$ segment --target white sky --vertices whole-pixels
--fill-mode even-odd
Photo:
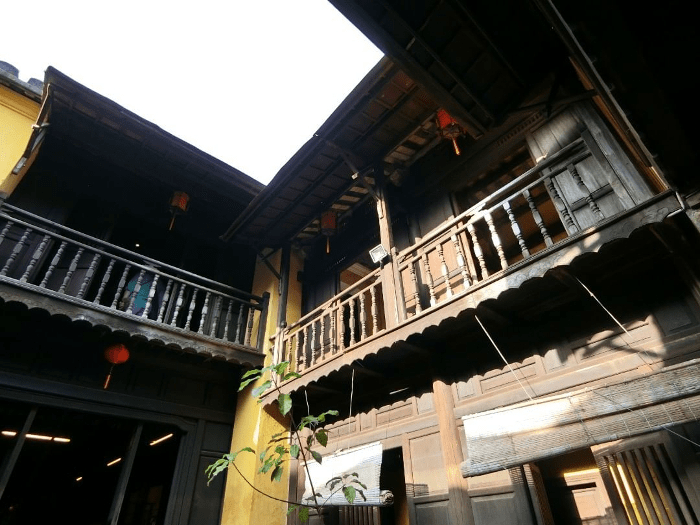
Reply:
[[[34,0],[30,2],[9,2],[2,9],[3,24],[0,33],[0,59],[17,67],[22,81],[34,77],[42,79],[45,68],[51,65],[87,87],[107,97],[162,128],[266,184],[282,166],[316,130],[383,55],[326,0],[125,0],[106,2],[91,0]]]

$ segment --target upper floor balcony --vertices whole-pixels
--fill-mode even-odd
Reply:
[[[73,321],[81,321],[143,338],[174,349],[192,351],[251,366],[262,365],[263,334],[269,296],[259,297],[146,257],[73,230],[4,203],[0,209],[0,298],[6,303],[21,303],[30,309],[40,308],[52,315],[65,315]]]
[[[566,266],[583,254],[595,252],[610,241],[627,238],[633,231],[648,224],[659,222],[683,207],[672,190],[654,194],[608,169],[603,152],[587,130],[579,138],[545,158],[462,213],[448,220],[408,247],[399,251],[393,247],[380,267],[287,327],[276,336],[277,359],[291,361],[291,367],[303,376],[283,383],[283,391],[294,391],[356,361],[422,332],[466,311],[474,311],[478,305],[545,273],[556,267]]]

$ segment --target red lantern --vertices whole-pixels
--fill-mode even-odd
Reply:
[[[460,151],[456,139],[463,134],[463,130],[457,121],[448,113],[443,108],[437,111],[437,125],[441,135],[445,138],[451,140],[456,154],[460,156]]]
[[[176,216],[184,213],[188,210],[189,200],[189,195],[182,191],[175,191],[171,199],[170,204],[170,209],[172,217],[170,225],[169,230],[171,230],[174,224]]]
[[[329,210],[322,213],[320,221],[321,229],[321,233],[327,237],[326,253],[330,253],[330,237],[336,233],[337,229],[337,216],[335,212],[331,210]]]
[[[105,381],[103,389],[107,389],[109,384],[114,366],[125,363],[129,359],[130,355],[129,351],[124,344],[113,344],[106,349],[104,353],[105,358],[111,365],[110,369]]]

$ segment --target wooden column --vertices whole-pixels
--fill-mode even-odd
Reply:
[[[437,414],[443,459],[448,483],[449,503],[448,511],[451,523],[457,525],[470,525],[475,523],[470,501],[467,492],[467,481],[463,478],[459,466],[464,461],[459,434],[454,414],[454,401],[451,388],[443,379],[434,376],[433,385],[434,401]]]
[[[386,196],[385,179],[383,171],[383,167],[380,162],[375,169],[375,177],[377,201],[376,203],[378,218],[380,238],[381,243],[387,251],[391,253],[394,245],[391,223],[391,218]],[[399,313],[397,308],[398,300],[402,300],[402,298],[397,298],[394,270],[395,261],[391,259],[388,264],[384,262],[381,267],[381,275],[383,286],[383,290],[386,324],[386,329],[398,325]]]

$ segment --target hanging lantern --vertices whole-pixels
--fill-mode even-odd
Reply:
[[[169,228],[171,231],[174,224],[176,216],[180,214],[184,214],[188,210],[189,200],[189,195],[182,191],[175,191],[172,196],[170,202],[170,209],[172,217]]]
[[[105,381],[103,389],[107,389],[109,384],[114,366],[125,363],[129,359],[130,355],[129,351],[124,344],[113,344],[106,349],[104,353],[105,358],[111,365],[110,369]]]
[[[337,215],[333,210],[329,210],[322,213],[320,221],[321,229],[321,233],[326,236],[327,240],[326,247],[326,253],[330,253],[330,236],[334,235],[337,231]]]
[[[455,151],[456,155],[460,155],[460,151],[456,139],[463,134],[463,130],[457,121],[448,113],[443,108],[437,111],[437,125],[441,136],[446,139],[451,140]]]

